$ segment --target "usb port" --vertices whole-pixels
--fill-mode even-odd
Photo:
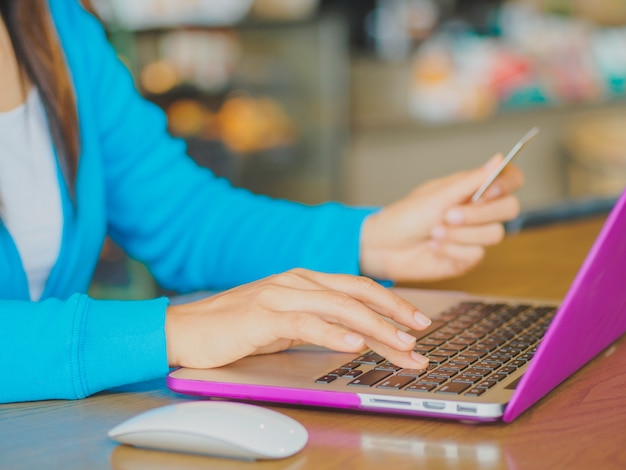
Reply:
[[[445,409],[445,403],[435,402],[424,401],[423,404],[424,408],[434,410],[441,410]]]
[[[457,412],[462,413],[471,413],[475,414],[478,412],[477,411],[476,407],[472,406],[462,405],[457,405]]]

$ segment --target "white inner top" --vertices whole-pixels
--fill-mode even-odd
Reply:
[[[44,109],[38,91],[34,87],[30,92],[24,104],[8,112],[0,112],[0,217],[11,234],[17,246],[28,279],[31,299],[36,300],[40,299],[51,270],[59,255],[62,233],[62,212],[56,159]]]

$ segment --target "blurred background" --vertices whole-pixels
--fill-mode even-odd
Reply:
[[[142,94],[166,111],[171,132],[187,141],[189,154],[200,164],[254,192],[315,204],[330,199],[358,205],[386,204],[406,194],[422,181],[483,163],[496,152],[507,152],[533,125],[542,130],[516,161],[527,175],[527,184],[519,193],[524,213],[558,213],[562,209],[588,211],[590,206],[577,201],[605,201],[615,197],[626,184],[626,0],[134,0],[96,0],[95,6],[117,51],[133,75]],[[95,296],[144,297],[153,295],[157,287],[142,273],[142,268],[124,259],[115,247],[107,247],[92,290]]]

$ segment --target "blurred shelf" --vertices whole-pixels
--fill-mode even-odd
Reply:
[[[260,30],[277,31],[306,27],[319,21],[323,13],[317,12],[309,17],[293,20],[271,20],[248,18],[232,24],[190,23],[192,22],[176,24],[135,28],[126,27],[122,24],[113,22],[107,24],[107,29],[112,33],[116,34],[120,33],[132,35],[156,35],[179,30],[210,30],[214,31],[233,30],[241,31],[252,30]]]
[[[146,97],[168,112],[173,133],[187,139],[189,154],[201,164],[228,178],[235,184],[263,194],[310,203],[341,198],[342,161],[348,141],[349,99],[348,85],[349,43],[345,19],[340,15],[321,13],[303,21],[244,21],[233,28],[194,27],[154,28],[135,32],[114,28],[109,31],[111,39]],[[147,92],[143,71],[157,63],[154,76],[161,81],[181,70],[187,74],[174,86],[157,84],[158,93]],[[207,86],[213,72],[226,74],[213,87]],[[177,102],[186,104],[178,109],[177,122],[173,120],[172,108]],[[200,133],[176,133],[180,129],[188,129],[196,126]],[[270,148],[261,139],[276,140]],[[193,124],[192,119],[205,120],[204,124]],[[273,129],[277,133],[275,138],[266,134]],[[227,45],[218,43],[225,38]],[[224,69],[210,70],[211,66]]]
[[[398,132],[403,133],[408,131],[420,134],[447,133],[507,121],[513,122],[523,118],[531,118],[535,116],[557,116],[611,108],[620,109],[626,105],[626,95],[609,97],[598,100],[590,101],[534,104],[530,103],[517,107],[503,108],[492,114],[483,118],[467,120],[452,120],[445,122],[430,122],[416,118],[409,109],[409,86],[411,74],[411,63],[408,61],[400,63],[390,63],[370,55],[361,54],[351,60],[351,128],[353,133],[367,133],[376,132],[393,134]]]

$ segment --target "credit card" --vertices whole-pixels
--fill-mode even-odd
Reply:
[[[521,150],[533,137],[537,135],[539,131],[539,127],[534,127],[524,135],[509,152],[500,164],[489,177],[478,189],[473,195],[471,199],[472,203],[478,201],[483,194],[491,185],[508,164],[516,157]]]

